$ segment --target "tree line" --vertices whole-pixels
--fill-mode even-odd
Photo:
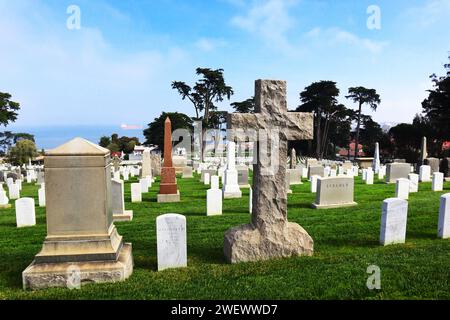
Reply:
[[[337,101],[341,93],[334,81],[324,81],[314,82],[299,93],[299,104],[295,111],[300,112],[312,112],[314,116],[314,137],[313,141],[292,142],[290,146],[296,148],[299,154],[319,158],[334,158],[340,149],[348,149],[351,142],[355,144],[354,154],[348,154],[349,159],[358,157],[359,145],[363,144],[363,151],[368,155],[373,155],[376,141],[380,144],[381,151],[383,158],[403,158],[410,162],[415,162],[419,158],[421,139],[425,135],[429,142],[429,155],[438,157],[449,156],[449,151],[443,148],[444,143],[450,140],[450,63],[444,65],[446,72],[443,76],[431,75],[433,87],[428,93],[428,98],[422,102],[423,114],[417,114],[412,122],[399,124],[386,131],[369,115],[363,111],[367,109],[377,111],[381,103],[381,98],[376,89],[359,86],[349,88],[345,99],[357,106],[354,110]],[[196,68],[196,75],[200,77],[193,86],[181,81],[173,81],[172,88],[180,94],[181,99],[190,101],[194,109],[195,117],[190,117],[182,113],[163,113],[149,124],[144,133],[146,139],[145,144],[151,144],[163,147],[164,141],[163,133],[164,123],[167,116],[171,118],[173,130],[180,129],[192,129],[194,121],[202,121],[204,130],[211,129],[225,130],[227,112],[219,110],[217,104],[226,100],[230,101],[235,91],[225,81],[223,69]],[[251,97],[245,100],[231,103],[234,112],[245,113],[253,113],[255,109],[255,98]]]

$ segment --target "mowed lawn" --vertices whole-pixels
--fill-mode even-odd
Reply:
[[[450,299],[450,241],[436,238],[440,195],[450,192],[450,183],[445,183],[445,192],[431,193],[431,183],[420,184],[420,193],[410,195],[406,245],[383,247],[379,246],[379,240],[382,200],[395,196],[395,185],[387,185],[379,181],[374,185],[366,187],[358,177],[356,181],[355,200],[359,203],[357,207],[319,211],[310,208],[315,196],[309,192],[310,183],[292,187],[294,194],[289,195],[289,220],[301,224],[315,240],[315,252],[313,257],[298,257],[263,262],[232,265],[226,263],[223,253],[223,236],[228,229],[249,222],[248,203],[248,190],[244,190],[243,199],[224,201],[224,215],[216,217],[206,217],[206,187],[197,179],[178,179],[183,202],[175,204],[159,204],[155,202],[159,184],[154,183],[150,193],[143,195],[143,204],[130,204],[130,181],[126,183],[126,208],[134,210],[134,221],[116,224],[125,241],[132,243],[135,267],[132,277],[123,283],[91,285],[84,286],[81,290],[53,289],[35,292],[23,291],[21,273],[32,261],[35,254],[39,252],[46,234],[45,209],[37,208],[37,227],[16,229],[14,208],[0,211],[0,299]],[[157,216],[166,213],[178,213],[187,216],[188,244],[188,268],[157,272],[155,223]],[[374,264],[381,268],[381,291],[372,291],[367,288],[367,268]],[[35,198],[37,204],[37,186],[24,184],[22,196]]]

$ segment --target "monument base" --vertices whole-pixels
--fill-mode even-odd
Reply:
[[[262,261],[277,258],[285,258],[295,256],[312,256],[314,241],[307,232],[298,224],[286,222],[275,225],[267,225],[265,229],[259,229],[251,224],[241,226],[230,230],[225,234],[224,251],[227,260],[231,263],[236,263]]]
[[[117,261],[80,262],[75,262],[40,264],[36,264],[35,261],[22,273],[23,286],[24,290],[38,290],[57,287],[64,288],[74,288],[74,286],[92,283],[96,283],[117,282],[126,280],[133,272],[132,244],[124,244],[121,250]]]
[[[0,209],[8,209],[12,207],[12,205],[10,204],[6,204],[8,205],[0,205]]]
[[[247,189],[251,188],[250,184],[245,184],[247,185],[239,185],[239,188],[242,189]]]
[[[158,194],[157,197],[157,202],[160,203],[171,203],[180,202],[180,193],[178,190],[177,194]]]
[[[235,199],[242,198],[242,192],[240,191],[238,192],[225,192],[223,193],[224,199]]]
[[[128,222],[133,220],[133,211],[131,210],[127,210],[122,214],[114,214],[113,217],[114,222]]]
[[[353,203],[335,204],[321,205],[314,203],[312,204],[312,208],[315,209],[326,209],[343,208],[356,206],[359,205],[355,202],[351,202]]]

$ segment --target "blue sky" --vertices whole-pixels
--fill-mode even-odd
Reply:
[[[428,77],[431,73],[442,73],[450,48],[450,0],[401,0],[379,1],[350,0],[330,1],[286,0],[150,0],[111,1],[103,0],[0,0],[0,91],[11,93],[22,105],[18,125],[25,126],[83,124],[147,124],[162,111],[178,111],[194,115],[192,105],[182,101],[170,85],[173,80],[195,82],[195,67],[225,68],[226,81],[236,90],[231,102],[244,100],[253,95],[255,80],[260,78],[288,80],[288,106],[293,109],[299,104],[299,92],[314,81],[325,80],[336,81],[343,97],[351,86],[364,86],[377,89],[383,99],[378,112],[372,114],[376,120],[382,122],[409,122],[420,109],[430,85]],[[66,26],[68,5],[77,5],[81,11],[81,30],[69,30]],[[381,10],[381,30],[367,29],[367,7],[377,5]],[[220,106],[224,110],[231,110],[228,102]],[[348,107],[355,107],[343,98]]]

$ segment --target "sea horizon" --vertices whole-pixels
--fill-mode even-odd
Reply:
[[[125,129],[120,125],[115,124],[89,125],[46,125],[38,126],[16,125],[12,124],[0,130],[0,132],[9,131],[16,133],[28,133],[34,135],[36,146],[38,150],[47,150],[55,148],[74,138],[79,137],[83,138],[92,142],[98,144],[102,136],[110,136],[115,133],[120,136],[137,137],[142,144],[145,140],[143,133],[144,128]]]

